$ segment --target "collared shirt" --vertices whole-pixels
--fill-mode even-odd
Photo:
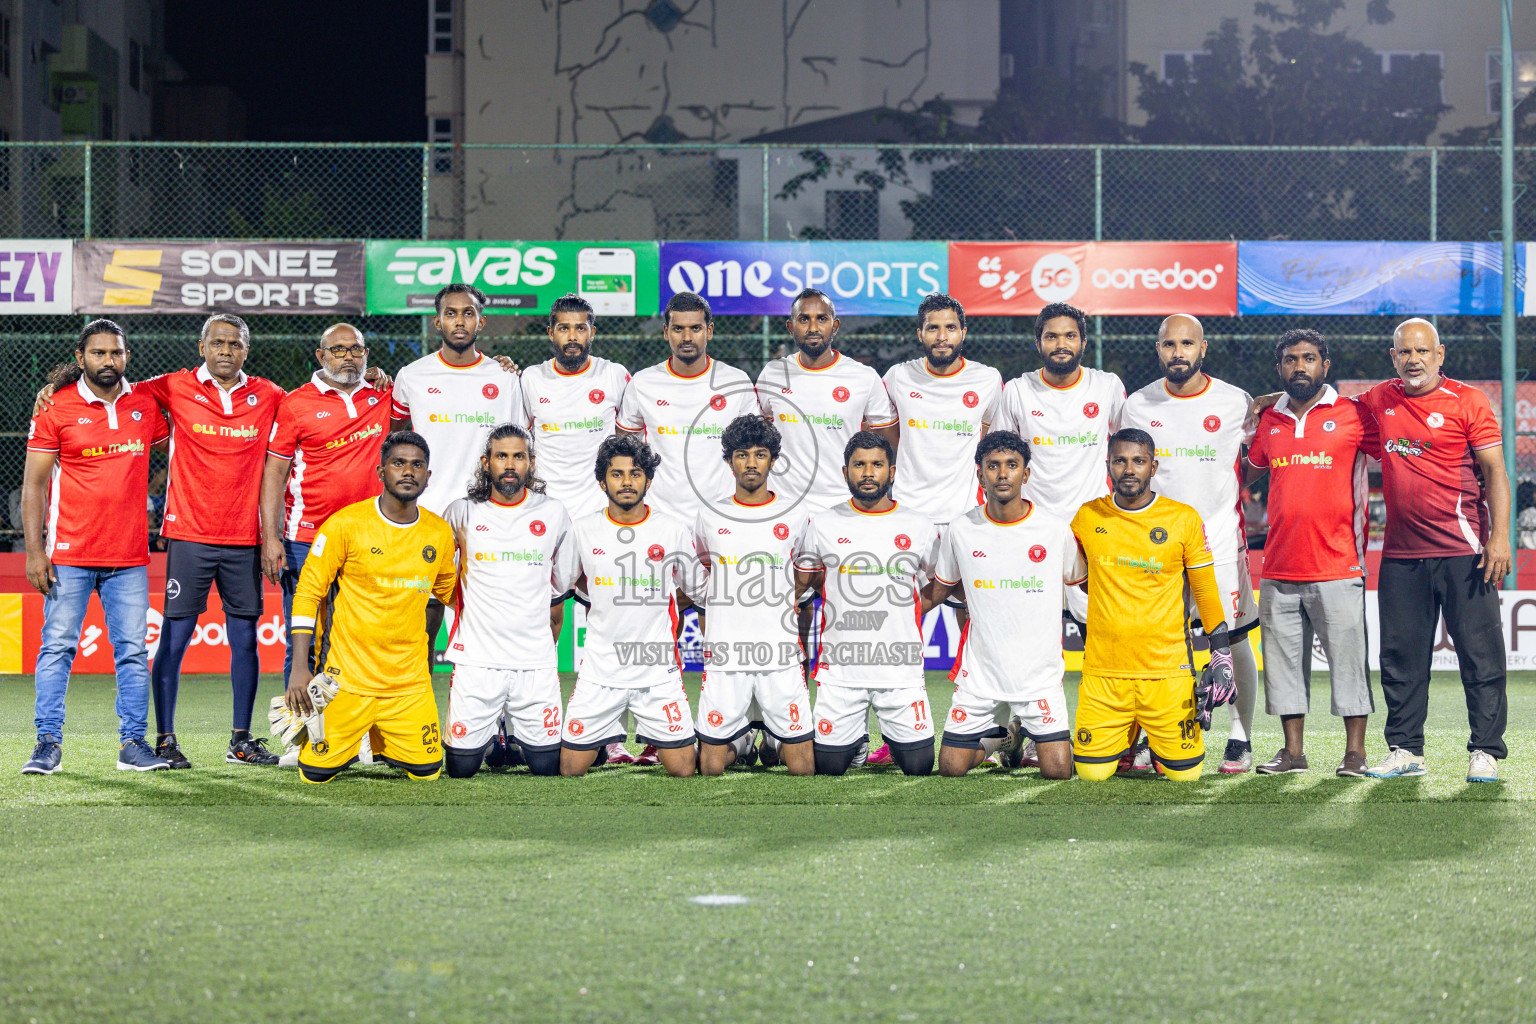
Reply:
[[[317,370],[310,381],[287,395],[279,405],[266,453],[292,462],[286,487],[283,537],[307,544],[328,517],[343,507],[379,494],[383,486],[378,476],[379,446],[389,430],[391,391],[379,390],[361,381],[348,392],[331,386]]]
[[[59,390],[53,404],[31,420],[27,450],[57,454],[50,482],[44,553],[52,563],[63,565],[121,567],[144,565],[149,562],[147,521],[149,448],[168,437],[168,426],[153,399],[125,379],[118,394],[110,402],[97,397],[81,379],[74,388]]]

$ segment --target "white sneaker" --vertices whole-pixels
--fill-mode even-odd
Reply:
[[[301,747],[298,745],[288,745],[280,757],[278,763],[278,767],[297,767],[299,754]]]
[[[1477,783],[1493,783],[1498,782],[1498,764],[1496,759],[1486,751],[1476,750],[1471,752],[1467,781]]]
[[[362,737],[358,751],[359,763],[365,765],[371,765],[375,763],[371,746],[370,737],[369,733],[365,732]]]
[[[1377,778],[1422,776],[1427,773],[1426,763],[1422,755],[1415,755],[1400,747],[1393,747],[1387,757],[1377,765],[1367,769],[1366,776]]]

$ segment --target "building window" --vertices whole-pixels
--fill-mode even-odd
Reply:
[[[1444,102],[1444,54],[1437,51],[1379,51],[1383,74],[1390,75],[1407,71],[1411,60],[1415,58],[1428,58],[1440,73],[1440,99]]]
[[[453,174],[453,152],[451,147],[454,140],[453,121],[451,117],[429,117],[429,143],[441,144],[441,148],[434,148],[432,161],[433,173],[440,175]]]
[[[1513,73],[1514,93],[1513,102],[1517,104],[1536,88],[1536,51],[1515,51]],[[1487,54],[1486,75],[1487,115],[1500,116],[1502,79],[1501,51],[1491,50]]]
[[[141,91],[141,78],[142,49],[138,40],[129,40],[128,70],[128,84],[135,91]]]
[[[1175,75],[1182,71],[1192,76],[1209,63],[1211,56],[1208,52],[1201,50],[1195,51],[1162,51],[1162,76],[1165,81],[1173,79]]]
[[[453,0],[432,0],[429,15],[430,53],[452,53],[454,49],[453,32]]]

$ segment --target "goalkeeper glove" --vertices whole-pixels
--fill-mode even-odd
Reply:
[[[335,679],[327,674],[322,673],[313,677],[304,687],[313,709],[309,714],[294,711],[288,707],[285,695],[274,698],[269,715],[273,736],[279,736],[285,745],[320,742],[324,737],[323,710],[337,694],[339,689]]]
[[[1208,635],[1211,653],[1210,660],[1197,681],[1194,693],[1197,714],[1202,730],[1208,731],[1211,726],[1213,712],[1216,707],[1234,702],[1237,692],[1227,626],[1222,623]]]

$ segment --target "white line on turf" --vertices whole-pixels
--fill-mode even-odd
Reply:
[[[742,895],[726,894],[702,894],[687,898],[690,903],[706,906],[727,906],[742,905],[751,902],[749,898]]]

